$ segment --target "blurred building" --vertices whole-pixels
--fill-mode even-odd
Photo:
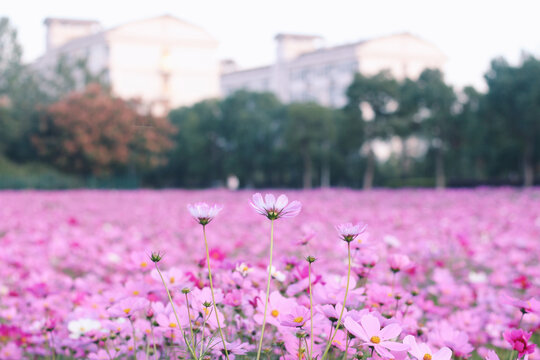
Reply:
[[[171,108],[192,104],[203,99],[219,96],[219,63],[217,57],[218,42],[202,28],[168,15],[131,22],[111,29],[104,29],[97,21],[51,18],[44,20],[47,28],[46,40],[47,44],[45,55],[36,60],[35,67],[41,71],[51,73],[61,56],[75,63],[78,59],[86,59],[88,69],[93,73],[104,73],[114,94],[127,99],[138,98],[156,114],[164,114]]]
[[[314,101],[327,106],[340,107],[346,104],[345,92],[357,71],[367,75],[372,75],[382,70],[388,69],[397,79],[416,78],[426,68],[442,68],[447,57],[433,44],[408,33],[404,33],[332,47],[323,47],[323,39],[318,36],[287,34],[276,35],[276,62],[271,65],[248,69],[239,69],[231,59],[221,63],[221,91],[225,96],[239,89],[274,92],[284,102],[302,101]]]

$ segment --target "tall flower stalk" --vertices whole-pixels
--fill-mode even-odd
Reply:
[[[345,293],[344,297],[343,304],[333,335],[328,342],[322,357],[321,360],[325,359],[328,353],[334,339],[338,331],[341,324],[341,320],[346,306],[346,302],[348,294],[350,281],[351,269],[351,242],[355,240],[358,236],[365,231],[367,225],[361,224],[353,225],[350,223],[340,225],[336,228],[340,236],[343,241],[347,242],[348,263],[348,267],[346,285]]]
[[[253,194],[251,205],[256,212],[268,218],[271,222],[270,247],[270,252],[268,270],[268,274],[266,291],[261,336],[259,342],[257,354],[257,360],[260,359],[265,328],[268,303],[272,273],[273,241],[274,243],[274,221],[280,218],[288,218],[297,216],[301,210],[301,202],[295,201],[289,203],[286,195],[282,194],[277,199],[271,194],[266,194],[264,200],[260,193]]]
[[[311,324],[310,329],[310,346],[309,355],[310,353],[312,358],[313,354],[313,296],[312,292],[311,269],[312,263],[315,262],[316,258],[312,256],[308,256],[306,259],[308,262],[308,279],[309,285],[310,307],[310,314],[311,318],[310,323]]]
[[[210,206],[205,203],[198,203],[194,205],[188,205],[188,209],[192,216],[202,225],[206,256],[210,288],[213,306],[219,333],[221,338],[226,359],[229,360],[228,351],[226,346],[226,342],[219,319],[219,315],[215,299],[212,276],[208,243],[206,233],[206,227],[222,209],[222,207],[217,205]]]
[[[159,268],[158,263],[162,259],[162,255],[159,253],[152,253],[150,258],[152,262],[154,262],[155,267],[160,277],[165,288],[166,292],[168,296],[169,302],[172,308],[179,330],[183,333],[182,327],[171,296],[168,288],[161,272]],[[187,340],[185,336],[183,336],[186,345],[193,359],[198,359],[193,349]]]
[[[272,219],[271,222],[270,250],[270,255],[269,259],[268,272],[267,285],[265,299],[262,328],[258,348],[257,359],[260,359],[260,355],[262,348],[262,343],[263,341],[266,322],[267,309],[269,296],[271,279],[272,273],[272,268],[273,246],[273,237],[274,223],[274,219]]]

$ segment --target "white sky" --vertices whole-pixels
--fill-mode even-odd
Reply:
[[[103,0],[84,1],[76,0],[0,0],[0,16],[8,16],[18,29],[26,60],[30,61],[43,53],[45,45],[45,28],[42,21],[48,16],[90,19],[97,19],[107,28],[134,20],[168,13],[204,28],[220,41],[219,54],[221,58],[233,58],[243,67],[262,65],[273,62],[274,56],[274,34],[281,32],[316,34],[325,37],[327,46],[406,31],[413,33],[437,45],[449,58],[445,71],[448,81],[458,86],[472,84],[483,89],[483,74],[488,68],[490,60],[497,56],[503,56],[512,62],[518,62],[522,51],[540,55],[540,0],[534,0],[360,0],[274,0],[270,1],[248,0],[153,0],[149,1]]]

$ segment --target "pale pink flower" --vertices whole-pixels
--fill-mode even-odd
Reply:
[[[361,234],[366,230],[367,225],[362,223],[357,223],[359,224],[354,225],[351,223],[347,223],[336,226],[336,228],[340,236],[344,241],[349,242],[353,241]]]
[[[268,219],[273,220],[280,218],[289,218],[297,216],[300,213],[302,206],[300,202],[294,201],[289,204],[287,196],[283,194],[279,196],[276,200],[273,194],[266,194],[264,200],[260,193],[253,194],[251,205],[258,213],[267,217]]]
[[[279,319],[282,326],[293,327],[302,327],[307,321],[311,319],[310,314],[310,310],[303,306],[299,305],[292,308],[290,312],[280,317]]]
[[[224,208],[220,205],[215,204],[210,206],[206,203],[201,202],[193,205],[188,203],[187,207],[191,215],[202,225],[206,225]]]
[[[147,299],[140,297],[128,297],[121,300],[112,306],[108,310],[110,315],[116,317],[130,317],[134,314],[140,310],[145,309],[149,306],[149,302]]]
[[[393,254],[388,257],[388,261],[390,268],[393,272],[398,272],[407,268],[411,265],[411,261],[407,255],[399,254]]]
[[[351,333],[361,340],[361,344],[371,346],[381,356],[387,358],[393,358],[393,355],[388,351],[404,351],[409,349],[409,345],[396,342],[389,340],[396,338],[401,332],[401,328],[397,323],[390,324],[381,329],[379,320],[374,316],[370,314],[366,314],[360,320],[360,324],[350,317],[347,317],[344,322],[345,328]]]
[[[495,351],[491,350],[490,349],[485,357],[485,360],[500,360],[498,356]]]
[[[403,343],[408,345],[411,347],[408,351],[412,356],[418,360],[450,360],[452,356],[452,351],[447,347],[442,348],[436,352],[432,352],[428,344],[424,343],[417,343],[415,337],[411,335],[408,335],[404,338]]]

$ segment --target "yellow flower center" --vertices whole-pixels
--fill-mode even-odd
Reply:
[[[130,308],[126,308],[122,310],[124,311],[123,312],[126,314],[127,314],[132,310]]]
[[[134,290],[133,293],[133,295],[136,295],[134,296],[139,295],[140,292],[138,290]]]
[[[424,354],[423,359],[424,360],[431,360],[432,358],[433,357],[429,354],[428,353]]]
[[[296,323],[302,323],[304,319],[302,319],[304,318],[300,316],[293,319],[295,320],[292,320]]]
[[[171,284],[175,282],[175,278],[174,277],[170,277],[170,282]]]
[[[377,336],[372,336],[370,339],[371,342],[375,344],[379,344],[380,342],[380,338]]]
[[[362,239],[358,238],[357,242],[361,244],[362,243]]]
[[[279,311],[277,310],[273,310],[272,309],[271,314],[273,317],[278,317],[279,313]]]
[[[142,268],[146,268],[148,266],[147,262],[143,261],[140,265]]]
[[[176,323],[172,323],[172,321],[169,325],[170,328],[176,328],[177,327]]]

